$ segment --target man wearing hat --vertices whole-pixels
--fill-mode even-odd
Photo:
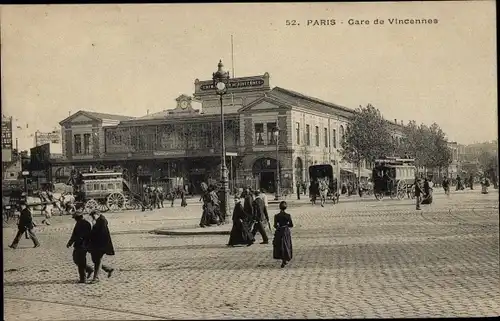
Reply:
[[[18,231],[12,243],[9,247],[13,249],[16,249],[19,242],[23,234],[26,232],[34,243],[34,248],[39,247],[40,244],[33,230],[34,226],[32,215],[30,210],[27,206],[26,196],[21,197],[20,205],[21,209],[20,214],[18,225]]]
[[[76,222],[70,239],[67,244],[68,249],[72,244],[74,248],[73,253],[73,262],[78,266],[79,279],[78,283],[85,283],[87,278],[89,278],[93,271],[92,267],[89,265],[87,265],[87,260],[86,256],[90,239],[90,235],[92,228],[91,223],[84,219],[82,213],[76,213],[72,215]]]
[[[264,223],[269,221],[267,209],[264,202],[260,196],[260,191],[256,189],[255,194],[255,199],[252,205],[253,211],[253,215],[255,223],[252,232],[252,233],[255,238],[256,233],[259,232],[263,238],[263,242],[260,244],[268,244],[268,237],[266,232]]]
[[[108,222],[104,216],[100,212],[96,211],[90,212],[90,216],[95,222],[93,226],[90,234],[89,251],[91,255],[92,260],[94,264],[94,276],[92,282],[93,283],[99,282],[99,273],[101,268],[108,273],[108,279],[113,274],[114,269],[102,264],[102,259],[104,255],[113,255],[115,254],[113,245],[108,227]]]

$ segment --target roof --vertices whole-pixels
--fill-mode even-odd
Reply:
[[[95,118],[104,119],[118,120],[118,121],[134,119],[135,117],[121,115],[102,113],[92,112],[86,111],[86,113],[95,117]]]
[[[265,96],[239,110],[243,111],[251,108],[251,106],[255,105],[264,100],[270,100],[281,103],[285,105],[299,107],[323,113],[340,115],[345,117],[349,117],[353,115],[355,111],[352,109],[346,107],[331,103],[290,90],[279,87],[275,87],[264,95]]]
[[[121,121],[134,119],[134,117],[121,115],[102,113],[95,112],[82,110],[80,110],[74,114],[71,115],[58,123],[61,124],[61,125],[72,119],[77,116],[82,115],[89,117],[93,119],[102,121],[103,120],[112,120]]]

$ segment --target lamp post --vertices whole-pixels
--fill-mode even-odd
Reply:
[[[280,189],[280,177],[279,158],[279,133],[280,129],[278,125],[273,129],[274,137],[275,135],[276,147],[276,183],[275,196],[275,200],[279,200],[281,192]]]
[[[224,71],[221,59],[218,64],[218,68],[217,72],[213,73],[213,84],[215,88],[216,94],[219,95],[220,101],[220,109],[221,137],[221,181],[222,189],[220,192],[220,210],[223,217],[227,217],[229,213],[228,194],[228,176],[226,164],[225,136],[224,125],[223,97],[223,95],[227,93],[227,86],[229,82],[229,72]]]

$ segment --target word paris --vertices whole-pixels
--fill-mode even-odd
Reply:
[[[431,19],[427,18],[421,19],[403,19],[393,18],[385,20],[386,19],[376,19],[372,20],[362,19],[351,19],[346,20],[348,25],[383,25],[387,24],[392,25],[402,25],[425,24],[437,24],[439,23],[438,19]],[[341,24],[345,24],[343,20],[329,19],[319,19],[315,20],[306,20],[306,26],[333,26]],[[287,26],[300,26],[300,23],[295,20],[287,20],[286,23]]]

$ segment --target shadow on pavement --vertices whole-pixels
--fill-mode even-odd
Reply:
[[[183,249],[187,250],[204,249],[216,249],[227,248],[226,244],[196,244],[194,245],[174,245],[166,246],[144,247],[130,247],[118,248],[118,251],[122,252],[126,252],[130,251],[131,252],[135,251],[139,252],[146,251],[153,251],[172,250],[176,250]]]
[[[18,281],[8,282],[4,282],[4,286],[23,286],[42,285],[53,285],[58,284],[62,285],[67,284],[76,284],[76,280],[72,279],[67,279],[69,280],[40,280],[22,281],[24,280]]]

